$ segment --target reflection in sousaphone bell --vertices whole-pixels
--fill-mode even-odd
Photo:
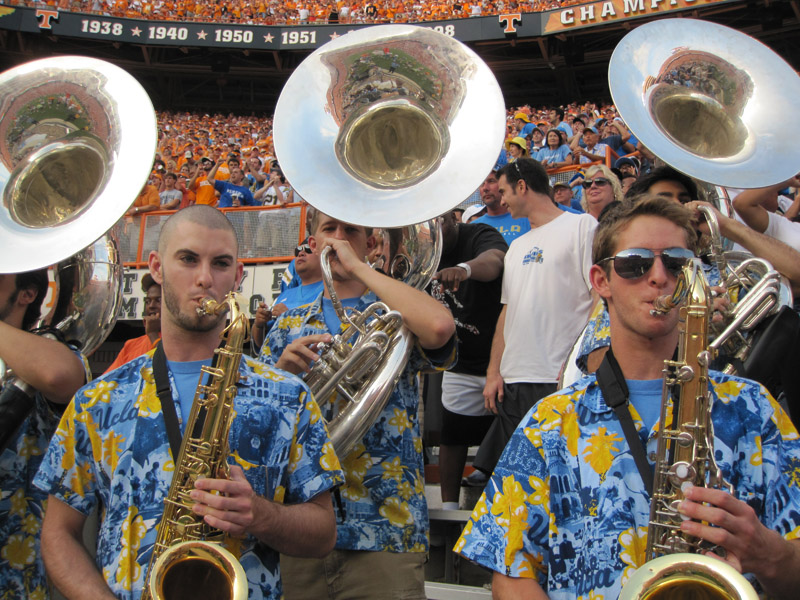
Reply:
[[[628,33],[616,47],[609,64],[609,86],[615,105],[636,138],[667,164],[688,175],[713,184],[737,188],[764,187],[784,181],[796,174],[800,160],[800,124],[796,120],[776,119],[774,115],[793,114],[796,100],[800,95],[800,79],[792,68],[769,48],[749,36],[724,26],[694,19],[660,19],[640,26]]]
[[[15,251],[0,254],[0,273],[23,272],[51,265],[83,249],[111,228],[131,203],[150,171],[157,141],[156,119],[149,97],[135,79],[122,69],[104,61],[78,56],[65,56],[34,61],[0,73],[0,183],[3,187],[0,208],[0,235],[6,245]]]
[[[299,194],[317,208],[345,222],[374,227],[398,227],[433,219],[472,194],[497,160],[505,134],[505,109],[501,91],[490,69],[469,48],[447,36],[422,27],[391,25],[360,29],[329,42],[305,59],[286,83],[276,107],[274,123],[275,152],[288,179]]]

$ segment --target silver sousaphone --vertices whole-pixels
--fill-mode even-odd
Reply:
[[[156,118],[150,99],[139,83],[124,70],[104,61],[76,55],[33,61],[0,73],[0,233],[5,251],[0,254],[0,273],[20,273],[53,265],[55,284],[52,307],[39,324],[56,330],[62,338],[77,345],[86,357],[99,347],[113,328],[121,302],[121,267],[113,225],[119,220],[147,179],[157,144]],[[5,376],[3,399],[7,394],[30,396],[32,389],[1,367],[0,380]],[[28,411],[15,422],[4,418],[0,440],[9,438]],[[20,401],[23,410],[33,403]],[[0,413],[8,407],[0,401]]]
[[[310,55],[294,72],[282,91],[275,111],[274,138],[276,153],[285,175],[297,192],[317,209],[340,220],[368,227],[384,228],[385,271],[402,272],[401,279],[420,289],[426,286],[436,269],[441,251],[440,234],[436,218],[471,195],[495,164],[505,136],[505,105],[498,85],[487,65],[467,47],[452,38],[426,28],[400,25],[363,28],[331,41]],[[361,315],[338,311],[345,328],[324,351],[306,378],[321,405],[331,400],[338,407],[329,428],[337,452],[341,457],[360,439],[383,408],[405,364],[414,340],[399,314],[382,305],[373,305]],[[414,235],[400,235],[396,228],[410,229]]]

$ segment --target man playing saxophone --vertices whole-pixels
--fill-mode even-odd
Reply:
[[[122,598],[134,600],[140,598],[173,474],[176,454],[168,440],[170,428],[157,391],[154,355],[158,348],[79,389],[60,424],[35,483],[50,494],[43,530],[43,555],[49,575],[67,598]],[[308,389],[298,379],[245,358],[240,360],[233,408],[235,413],[227,440],[231,459],[230,478],[199,478],[188,491],[197,519],[230,535],[224,544],[238,557],[246,573],[250,597],[281,598],[278,552],[304,556],[326,555],[335,542],[335,520],[328,490],[342,480],[339,465]],[[171,216],[162,229],[157,251],[150,253],[150,273],[163,290],[162,347],[166,360],[169,392],[161,391],[167,402],[172,398],[181,429],[188,420],[202,365],[210,365],[225,325],[225,314],[197,311],[208,298],[219,303],[239,285],[243,272],[234,229],[223,214],[207,206],[192,206]],[[96,561],[91,559],[81,544],[81,530],[86,516],[97,505],[102,506]]]
[[[319,253],[328,245],[336,252],[331,264],[334,290],[344,305],[361,312],[378,298],[392,309],[401,313],[405,324],[417,338],[416,346],[385,406],[365,435],[346,456],[341,457],[346,480],[341,489],[345,518],[338,524],[336,549],[324,559],[294,559],[283,562],[287,600],[330,598],[387,598],[424,599],[424,567],[427,549],[428,517],[424,493],[422,445],[417,417],[419,394],[416,374],[421,368],[446,367],[455,359],[455,325],[452,316],[444,306],[426,294],[371,268],[364,260],[376,243],[371,229],[346,223],[314,210],[309,241],[313,251]],[[311,304],[289,310],[281,315],[269,333],[262,347],[260,359],[294,373],[303,373],[318,356],[316,345],[330,340],[341,328],[327,289]]]
[[[645,561],[651,498],[646,482],[657,460],[658,432],[674,425],[660,423],[664,361],[673,357],[679,342],[678,311],[657,312],[653,301],[673,294],[681,271],[690,262],[695,241],[691,212],[679,205],[645,197],[624,204],[600,224],[595,235],[590,281],[609,309],[613,359],[608,364],[617,394],[604,375],[592,375],[542,400],[521,420],[456,547],[461,554],[493,571],[493,598],[617,598],[623,585]],[[677,510],[687,519],[678,526],[682,537],[704,539],[714,549],[706,551],[735,568],[773,598],[795,598],[800,580],[800,437],[785,413],[760,385],[755,382],[710,371],[708,388],[713,426],[713,457],[734,491],[687,485]],[[616,411],[610,407],[620,395],[622,401]],[[674,407],[670,400],[666,414],[671,416]]]

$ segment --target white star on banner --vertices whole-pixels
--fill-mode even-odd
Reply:
[[[263,36],[264,38],[265,43],[272,43],[274,36],[271,34],[267,34]]]
[[[198,39],[205,40],[207,36],[207,33],[203,30],[201,30],[201,31],[197,33]]]
[[[136,37],[140,37],[141,32],[142,30],[137,27],[139,26],[135,27],[131,30],[131,32],[132,36]]]

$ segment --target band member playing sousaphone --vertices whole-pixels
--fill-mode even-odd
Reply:
[[[245,334],[235,343],[233,373],[222,373],[233,383],[218,392],[232,395],[234,414],[229,433],[221,432],[208,442],[227,443],[230,478],[220,478],[218,472],[198,473],[197,480],[173,497],[170,486],[174,473],[194,465],[176,464],[182,430],[195,412],[193,403],[206,406],[213,398],[199,395],[198,378],[202,372],[211,381],[222,368],[222,349],[214,355],[226,326],[225,311],[207,311],[207,304],[218,305],[239,285],[243,272],[235,232],[225,215],[210,207],[197,204],[176,213],[163,225],[157,250],[150,254],[150,273],[163,290],[162,342],[156,349],[103,376],[78,391],[63,418],[37,476],[36,484],[50,495],[43,530],[43,555],[50,577],[67,598],[141,598],[158,531],[167,525],[161,522],[165,499],[188,506],[198,525],[206,525],[230,537],[222,543],[237,556],[245,572],[250,597],[278,598],[282,596],[278,552],[304,556],[323,556],[332,548],[335,538],[335,520],[328,490],[342,481],[339,465],[307,387],[296,379],[240,356]],[[87,514],[98,505],[102,507],[96,562],[90,557],[81,544],[81,529]]]
[[[19,598],[47,598],[48,590],[40,549],[40,534],[47,494],[32,485],[32,481],[63,410],[75,391],[85,382],[87,372],[79,352],[63,343],[28,331],[37,322],[48,287],[47,268],[24,273],[0,274],[0,358],[13,373],[13,378],[0,383],[0,414],[0,425],[4,426],[3,436],[6,442],[0,453],[0,514],[4,515],[0,523],[0,578],[4,590]],[[27,414],[18,426],[10,425],[9,410],[13,412],[20,410]],[[34,389],[31,396],[17,389],[11,379],[18,379]]]
[[[416,373],[422,368],[447,368],[455,359],[455,325],[452,316],[444,306],[423,292],[372,269],[364,259],[376,243],[371,228],[349,224],[314,210],[309,241],[313,251],[318,253],[329,247],[336,254],[331,264],[334,291],[344,306],[362,312],[378,299],[402,315],[405,325],[417,338],[409,360],[375,422],[347,455],[341,457],[346,480],[341,492],[345,518],[338,523],[336,549],[324,559],[282,559],[287,599],[349,598],[353,589],[363,590],[361,597],[388,597],[394,594],[411,599],[424,599],[424,567],[428,545],[428,516],[424,492],[422,446],[417,416],[419,395]],[[311,304],[291,309],[280,316],[266,338],[259,359],[295,374],[303,374],[319,358],[317,344],[331,342],[332,334],[340,333],[340,320],[331,302],[331,290],[325,289]],[[328,404],[321,406],[326,417],[330,417]]]
[[[698,414],[692,444],[709,452],[708,473],[720,469],[719,485],[703,485],[712,475],[690,478],[697,466],[669,465],[669,456],[658,456],[658,437],[678,428],[678,397],[666,395],[662,409],[665,364],[674,354],[707,366],[709,353],[685,353],[689,337],[707,339],[707,331],[679,331],[678,323],[689,318],[685,309],[659,310],[655,300],[672,297],[692,260],[696,236],[690,210],[677,204],[645,196],[626,203],[597,227],[593,248],[592,285],[609,308],[612,349],[597,373],[544,399],[520,422],[456,547],[462,555],[494,571],[493,590],[494,598],[536,598],[617,597],[622,587],[644,563],[649,521],[663,519],[663,507],[651,517],[651,507],[653,470],[675,467],[677,492],[682,495],[669,522],[676,523],[676,545],[695,543],[716,562],[744,574],[770,597],[794,598],[800,582],[800,492],[794,482],[800,473],[800,438],[784,411],[763,388],[751,381],[712,371],[677,377],[696,386],[698,397],[686,392],[679,403],[710,407],[710,416]],[[706,318],[711,308],[710,296],[702,307]]]

